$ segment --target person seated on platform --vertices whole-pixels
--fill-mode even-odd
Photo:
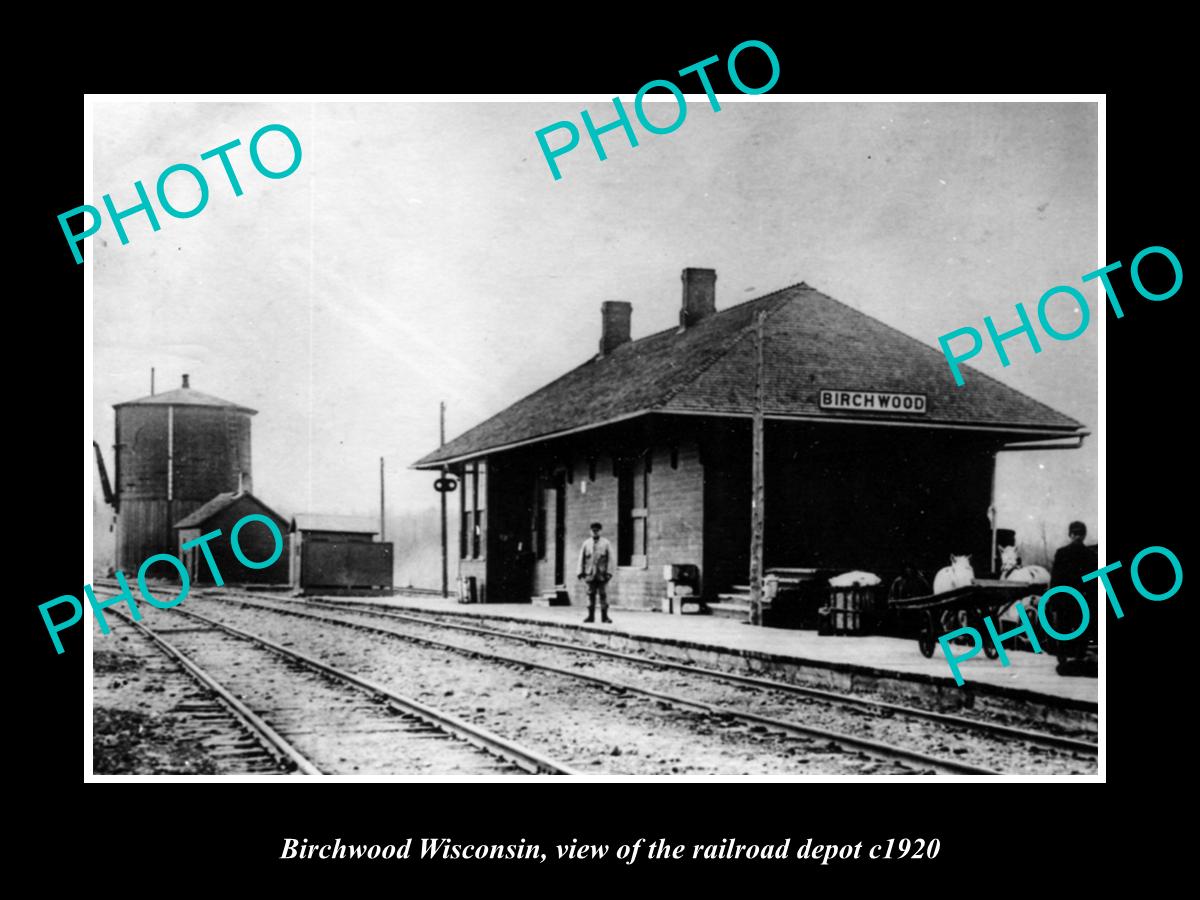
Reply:
[[[891,584],[888,594],[888,601],[889,605],[894,601],[932,595],[933,591],[929,581],[908,560],[902,563],[902,573]]]
[[[930,584],[921,573],[911,562],[906,560],[901,564],[901,574],[891,582],[885,602],[886,606],[883,612],[886,617],[894,601],[932,595],[933,591]],[[889,629],[895,623],[888,621],[887,625]]]
[[[1023,606],[1028,620],[1032,624],[1038,635],[1039,644],[1044,644],[1045,640],[1042,630],[1038,621],[1037,609],[1040,601],[1040,594],[1031,594],[1013,602],[1005,607],[1000,614],[997,626],[1001,632],[1007,632],[1017,628],[1021,625],[1020,615],[1017,611],[1017,606]],[[1010,639],[1014,648],[1030,651],[1034,650],[1032,644],[1025,633],[1021,633]]]
[[[1038,632],[1041,643],[1041,630],[1037,623],[1037,607],[1040,600],[1040,594],[1030,594],[1005,606],[998,617],[998,627],[1003,633],[1017,628],[1022,624],[1017,607],[1022,606],[1030,623],[1034,623],[1034,627]],[[1001,580],[1007,579],[1009,573],[1023,568],[1023,561],[1015,545],[999,547],[1001,560]],[[1023,632],[1011,639],[1013,648],[1033,651],[1032,643]]]

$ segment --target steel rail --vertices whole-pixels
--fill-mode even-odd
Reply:
[[[415,716],[451,735],[467,742],[534,774],[554,774],[575,775],[580,773],[545,756],[455,716],[396,693],[383,686],[282,646],[267,639],[233,627],[189,610],[175,608],[174,613],[190,617],[235,636],[249,641],[325,675],[353,685],[383,698],[398,711]]]
[[[891,759],[902,759],[956,774],[999,775],[995,770],[934,756],[910,749],[856,736],[831,731],[814,726],[802,725],[746,711],[734,711],[717,705],[551,665],[465,647],[431,638],[413,635],[371,625],[239,599],[234,596],[263,600],[258,595],[224,592],[204,595],[209,598],[293,616],[391,636],[481,658],[497,660],[508,664],[547,671],[620,691],[654,698],[680,708],[696,710],[718,718],[738,720],[764,725],[774,730],[797,736],[823,738],[845,745],[867,750]],[[351,607],[350,612],[364,612]]]
[[[1094,755],[1098,753],[1098,745],[1093,742],[908,706],[752,676],[723,672],[706,667],[656,659],[648,659],[632,654],[570,642],[511,633],[497,629],[427,618],[425,610],[415,614],[411,609],[401,613],[364,604],[305,600],[306,604],[332,609],[347,608],[383,617],[443,626],[447,628],[614,658],[660,668],[701,674],[726,682],[812,697],[843,705],[873,708],[953,726]],[[272,599],[252,594],[239,594],[260,599]],[[443,615],[435,611],[427,611],[429,616]]]
[[[131,625],[152,641],[165,653],[172,658],[196,681],[216,696],[268,751],[280,763],[293,765],[301,773],[308,775],[323,775],[322,771],[260,717],[251,710],[210,674],[170,642],[121,610],[112,610],[123,621]]]

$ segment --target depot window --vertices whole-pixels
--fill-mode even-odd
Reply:
[[[475,462],[466,465],[462,485],[461,504],[460,559],[483,559],[485,548],[484,538],[486,531],[486,495],[487,491],[486,462]]]
[[[618,565],[645,568],[648,564],[648,494],[650,467],[650,458],[647,454],[633,459],[624,459],[619,461],[616,468],[618,483],[618,522],[617,545]]]

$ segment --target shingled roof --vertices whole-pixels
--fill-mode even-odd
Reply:
[[[199,406],[230,409],[235,411],[254,415],[257,411],[190,388],[182,388],[146,396],[133,400],[114,404],[114,408],[135,405],[154,405]]]
[[[274,511],[252,494],[248,492],[224,492],[217,495],[173,525],[175,529],[190,528],[202,526],[215,516],[244,498],[254,503],[276,520],[287,523],[287,519]]]
[[[862,411],[819,408],[819,390],[890,392],[927,395],[927,414],[871,413],[869,420],[1026,434],[1029,438],[1073,436],[1083,428],[1081,423],[976,370],[962,365],[966,386],[956,387],[943,353],[802,283],[720,311],[681,331],[677,327],[620,345],[609,354],[591,359],[417,461],[413,468],[427,468],[502,448],[648,413],[752,415],[754,398],[755,322],[759,311],[765,312],[764,414],[769,418],[864,421]]]

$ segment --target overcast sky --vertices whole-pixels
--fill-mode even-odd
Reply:
[[[378,507],[378,457],[387,459],[389,509],[418,509],[436,504],[431,475],[406,468],[438,444],[438,400],[448,402],[447,438],[453,437],[595,354],[603,300],[632,301],[634,338],[677,324],[682,267],[716,268],[718,309],[803,281],[935,347],[937,336],[990,315],[1015,326],[1014,303],[1023,300],[1033,317],[1040,294],[1056,284],[1075,285],[1098,311],[1096,281],[1083,288],[1079,277],[1105,261],[1097,260],[1096,113],[1095,104],[819,104],[723,101],[717,114],[700,94],[677,132],[657,137],[639,129],[640,147],[630,148],[619,130],[603,136],[609,159],[599,162],[587,141],[559,160],[564,178],[553,181],[533,133],[588,106],[597,124],[613,118],[604,103],[107,103],[95,105],[94,204],[110,192],[118,209],[135,204],[134,179],[151,191],[161,170],[188,161],[206,172],[212,192],[207,208],[189,220],[161,216],[157,234],[139,214],[125,222],[132,242],[121,247],[108,224],[87,246],[95,256],[94,429],[111,467],[114,403],[149,394],[149,367],[157,367],[159,391],[172,389],[187,371],[193,388],[260,410],[253,422],[254,493],[283,512],[373,513]],[[1082,517],[1096,532],[1096,435],[1079,451],[1002,454],[998,475],[999,525],[1032,531],[1047,521],[1050,545],[1063,543],[1067,521]],[[1041,355],[1011,340],[1009,369],[988,352],[972,364],[1097,430],[1096,330],[1095,317],[1086,334],[1068,343],[1045,340]],[[301,166],[288,178],[268,181],[253,169],[245,147],[259,126],[281,122],[296,131],[304,151]],[[218,163],[198,154],[238,137],[243,145],[230,154],[245,193],[235,198]],[[261,143],[266,164],[281,169],[291,157],[286,140],[274,133]],[[195,204],[186,176],[176,175],[168,194],[181,209]],[[1071,330],[1070,306],[1058,300],[1052,320]],[[668,123],[673,107],[651,114]]]

